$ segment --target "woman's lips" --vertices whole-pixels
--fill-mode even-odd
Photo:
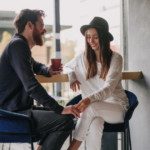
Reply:
[[[93,47],[94,47],[98,44],[92,44],[94,45],[90,45]]]

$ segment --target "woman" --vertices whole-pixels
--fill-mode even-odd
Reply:
[[[99,17],[95,17],[90,23],[89,25],[85,25],[80,28],[81,32],[85,37],[85,50],[79,54],[72,60],[67,64],[65,65],[65,69],[69,77],[70,83],[70,87],[76,92],[76,86],[81,89],[83,99],[79,102],[76,106],[82,113],[77,123],[75,131],[73,136],[74,138],[71,144],[67,150],[77,150],[81,144],[86,137],[87,149],[90,150],[101,150],[101,140],[103,132],[104,124],[105,121],[109,123],[121,123],[124,121],[124,117],[129,105],[128,99],[125,93],[121,83],[122,79],[122,59],[121,55],[116,52],[113,52],[110,48],[110,43],[113,39],[113,36],[109,32],[108,25],[107,21]]]

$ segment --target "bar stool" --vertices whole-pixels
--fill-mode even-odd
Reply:
[[[31,149],[34,150],[33,143],[34,142],[36,142],[40,140],[45,136],[43,135],[37,135],[33,134],[34,128],[34,124],[32,119],[28,116],[21,114],[7,111],[3,110],[0,109],[0,143],[30,143],[31,145]]]
[[[138,101],[136,95],[129,91],[125,90],[125,92],[129,100],[129,107],[124,118],[124,122],[123,123],[115,124],[110,124],[106,122],[104,124],[104,128],[103,132],[123,132],[124,134],[124,150],[127,150],[128,145],[127,144],[127,140],[129,140],[130,150],[132,150],[131,142],[130,133],[129,125],[129,121],[131,118],[134,111],[138,104]],[[82,98],[81,95],[79,95],[75,97],[70,101],[68,102],[66,106],[70,105],[74,105],[78,103]],[[70,144],[72,140],[72,132],[70,135]],[[75,121],[74,125],[74,129],[75,129],[76,123]],[[74,118],[73,114],[72,117]]]

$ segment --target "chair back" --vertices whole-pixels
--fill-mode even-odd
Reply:
[[[129,107],[126,113],[124,120],[124,122],[128,122],[131,118],[134,111],[138,104],[138,101],[136,95],[131,92],[130,92],[126,90],[125,91],[125,92],[128,98],[129,102]]]
[[[45,135],[43,134],[34,134],[34,123],[32,119],[28,116],[21,114],[8,111],[0,109],[0,143],[31,143],[32,150],[33,150],[33,142],[36,142],[42,139]]]
[[[29,128],[28,128],[30,125],[32,132],[34,129],[34,124],[31,118],[28,116],[21,114],[8,111],[0,109],[0,133],[3,133],[1,132],[6,133],[29,133]]]

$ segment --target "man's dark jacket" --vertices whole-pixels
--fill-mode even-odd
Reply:
[[[32,58],[30,49],[28,44],[26,40],[22,35],[16,34],[14,36],[4,49],[0,57],[0,109],[2,109],[15,112],[22,113],[30,116],[31,109],[33,104],[33,99],[35,99],[36,100],[46,108],[50,110],[57,112],[55,113],[60,113],[63,111],[63,107],[58,104],[52,97],[50,97],[46,91],[36,79],[34,74],[43,75],[49,77],[51,76],[48,72],[48,67],[42,64],[37,62]]]

